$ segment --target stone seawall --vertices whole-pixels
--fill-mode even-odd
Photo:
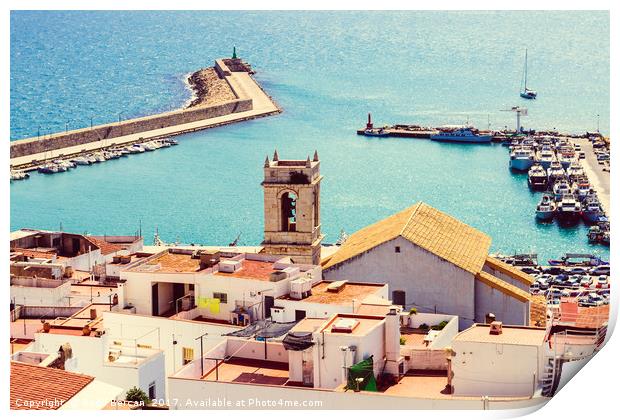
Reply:
[[[10,158],[14,158],[79,145],[162,128],[170,126],[183,124],[244,111],[249,111],[253,109],[252,99],[242,98],[213,105],[205,106],[199,106],[123,121],[119,123],[113,123],[95,126],[91,129],[87,128],[57,134],[43,138],[30,138],[11,142],[10,149]]]

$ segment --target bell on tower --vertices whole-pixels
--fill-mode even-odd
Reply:
[[[320,217],[320,183],[322,179],[320,172],[320,163],[316,150],[312,160],[308,157],[304,160],[281,160],[276,150],[272,160],[266,159],[264,166],[264,180],[262,184],[264,191],[264,231],[263,252],[267,254],[290,257],[293,262],[305,264],[320,264],[321,242],[324,236],[321,232]]]

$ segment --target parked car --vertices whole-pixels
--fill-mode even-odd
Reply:
[[[604,275],[608,276],[610,273],[610,266],[608,265],[600,265],[591,269],[590,272],[591,275],[596,275],[601,276],[599,275]]]
[[[524,267],[520,267],[520,270],[527,274],[539,274],[540,272],[539,270],[533,267],[527,266],[522,266]]]
[[[583,267],[574,267],[567,269],[568,270],[566,271],[572,275],[578,274],[580,275],[587,274],[587,270]]]
[[[605,289],[609,287],[609,282],[607,276],[602,275],[598,277],[596,285],[596,288],[601,289]]]

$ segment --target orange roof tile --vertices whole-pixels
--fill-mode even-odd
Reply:
[[[420,202],[415,205],[354,233],[347,240],[335,253],[323,262],[323,269],[327,269],[342,263],[375,247],[400,236],[414,244],[463,269],[473,274],[477,273],[481,270],[486,259],[491,242],[491,238],[478,230],[424,203]]]
[[[73,373],[58,369],[32,365],[11,361],[10,384],[10,410],[26,409],[43,410],[53,410],[57,409],[73,397],[94,380],[94,377]],[[24,406],[25,402],[33,406]]]
[[[90,236],[86,237],[95,244],[100,250],[102,255],[106,255],[120,251],[124,248],[117,244],[111,243],[104,240],[100,239]]]

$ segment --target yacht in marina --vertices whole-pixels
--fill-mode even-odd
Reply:
[[[591,191],[591,187],[589,183],[590,182],[585,181],[578,182],[577,185],[577,189],[576,193],[579,200],[584,201],[590,192]]]
[[[77,165],[90,165],[91,163],[86,157],[82,156],[79,156],[75,158],[74,157],[73,162]]]
[[[565,170],[569,168],[575,161],[575,157],[574,152],[562,151],[558,159],[560,163]]]
[[[547,174],[544,168],[539,164],[535,164],[528,170],[528,184],[531,189],[538,190],[545,190],[547,186]]]
[[[67,171],[64,167],[62,168],[57,165],[53,163],[48,163],[38,167],[37,169],[39,173],[48,174],[52,174]]]
[[[578,162],[574,161],[570,164],[570,165],[566,171],[567,175],[571,180],[576,181],[584,177],[585,173],[583,167]]]
[[[11,168],[10,173],[10,179],[11,181],[18,180],[23,180],[29,178],[29,174],[27,172],[18,170],[12,170]]]
[[[525,171],[529,170],[532,166],[535,160],[535,154],[531,148],[517,148],[511,152],[510,157],[510,169],[520,171]]]
[[[581,205],[577,199],[571,194],[565,194],[559,201],[557,205],[557,211],[556,215],[558,219],[561,223],[568,224],[578,223],[581,215]]]
[[[492,139],[492,135],[481,135],[477,129],[471,126],[445,126],[439,128],[438,131],[430,136],[430,140],[440,141],[470,143],[489,143]]]
[[[548,170],[547,169],[548,183],[550,185],[554,185],[555,181],[566,176],[566,174],[560,163],[557,161],[553,161],[550,166]]]
[[[523,88],[520,93],[520,96],[525,99],[536,99],[537,95],[537,92],[528,88],[527,86],[528,66],[528,59],[527,50],[526,48],[525,56],[525,60],[523,78]]]
[[[145,152],[145,148],[141,145],[140,146],[139,142],[128,147],[129,152],[132,153],[132,154]]]
[[[594,224],[598,222],[600,217],[605,215],[601,207],[600,202],[596,199],[592,199],[594,200],[589,200],[584,203],[583,207],[583,211],[582,215],[585,222],[589,224]]]
[[[365,136],[374,137],[386,137],[390,134],[383,128],[369,128],[363,131]]]
[[[550,221],[554,218],[556,211],[556,205],[551,195],[545,194],[542,198],[536,209],[536,218],[541,221]]]
[[[547,147],[543,147],[543,149],[539,152],[538,159],[539,164],[546,170],[551,166],[552,162],[556,161],[555,153],[551,149]]]
[[[563,196],[571,194],[572,192],[571,184],[565,179],[558,179],[553,185],[552,189],[554,196],[555,200],[557,201],[561,200]]]

